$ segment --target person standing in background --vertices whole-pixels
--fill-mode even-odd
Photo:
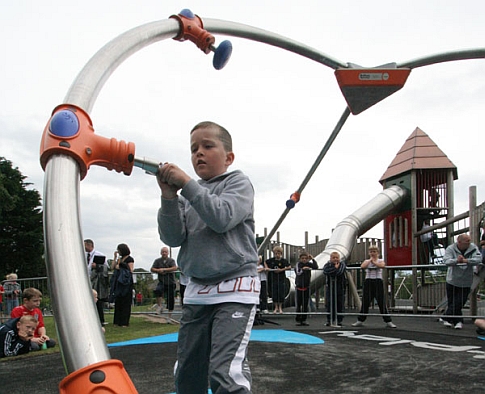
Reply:
[[[168,247],[162,247],[160,252],[161,256],[154,261],[151,268],[151,273],[158,273],[158,285],[154,291],[157,301],[158,309],[157,313],[162,314],[163,310],[162,300],[165,296],[166,305],[168,310],[168,316],[169,322],[172,318],[172,314],[174,309],[176,284],[175,279],[175,272],[178,268],[175,260],[169,257],[169,251]]]
[[[106,302],[108,301],[110,288],[108,270],[108,263],[105,255],[95,249],[93,240],[89,239],[84,239],[84,246],[86,254],[86,260],[88,269],[88,273],[90,276],[91,286],[97,293],[97,297],[96,306],[100,322],[103,325],[107,324],[104,317],[104,307]]]
[[[4,294],[6,301],[6,313],[9,317],[14,308],[19,306],[19,300],[22,294],[21,287],[17,281],[17,277],[18,278],[16,273],[11,273],[6,276],[7,281],[4,284]]]
[[[94,241],[91,239],[85,239],[84,242],[84,247],[86,255],[86,261],[87,265],[88,273],[90,276],[92,269],[96,268],[96,264],[93,257],[97,256],[101,256],[105,258],[105,262],[107,269],[108,267],[108,262],[107,262],[105,254],[102,253],[94,249]],[[101,260],[96,260],[99,261]]]
[[[296,294],[296,313],[295,319],[298,325],[303,326],[307,326],[310,324],[306,323],[309,303],[310,293],[311,271],[318,269],[318,264],[314,258],[306,252],[301,252],[299,256],[299,260],[295,268],[295,272],[296,276],[295,280]]]
[[[351,325],[354,327],[362,327],[365,320],[366,320],[370,305],[375,298],[379,307],[380,313],[387,327],[392,328],[396,328],[388,311],[384,299],[384,286],[382,278],[382,271],[386,264],[384,260],[379,259],[379,248],[376,246],[369,246],[369,259],[365,260],[361,265],[361,269],[365,270],[366,275],[363,286],[362,304],[360,313],[361,314],[356,322]]]
[[[283,306],[286,294],[286,271],[290,270],[291,266],[287,259],[283,259],[283,248],[279,246],[274,246],[273,251],[274,257],[267,260],[266,265],[270,271],[269,276],[271,280],[271,295],[274,307],[274,313],[283,313]]]
[[[328,312],[326,325],[329,326],[333,324],[340,328],[342,324],[345,300],[346,276],[346,266],[345,262],[340,260],[340,255],[337,251],[330,254],[330,259],[324,266],[323,271],[327,281],[325,302],[327,311]]]
[[[117,246],[117,249],[114,253],[114,258],[112,264],[113,276],[112,281],[111,294],[113,294],[115,303],[113,323],[114,325],[122,327],[128,327],[131,315],[133,281],[134,259],[130,256],[131,251],[127,244],[122,243]]]
[[[260,297],[259,306],[260,311],[264,313],[268,313],[268,309],[267,305],[268,301],[267,276],[268,267],[266,265],[262,260],[262,256],[259,256],[257,270],[261,285]]]
[[[471,237],[467,234],[460,234],[457,239],[456,243],[450,245],[446,248],[443,260],[445,265],[448,267],[446,279],[447,309],[442,319],[444,327],[453,327],[461,330],[463,326],[462,309],[468,298],[473,280],[474,270],[482,261],[482,256],[476,245],[471,242]]]

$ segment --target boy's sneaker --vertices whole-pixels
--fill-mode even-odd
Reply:
[[[351,325],[354,327],[361,327],[363,326],[363,322],[358,320],[359,321],[357,321]]]
[[[459,322],[455,324],[454,328],[457,329],[461,329],[463,328],[463,324],[460,322]]]
[[[446,327],[453,327],[453,324],[445,320],[443,320],[443,325]]]
[[[397,326],[392,322],[387,322],[386,325],[387,327],[392,328],[397,328]]]

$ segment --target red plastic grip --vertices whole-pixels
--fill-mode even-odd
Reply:
[[[172,39],[176,40],[181,41],[189,40],[196,44],[198,48],[202,50],[206,55],[211,51],[211,47],[215,42],[215,38],[208,32],[203,28],[203,24],[202,19],[198,16],[194,14],[194,18],[189,18],[183,15],[179,14],[170,16],[178,21],[180,26],[180,31],[178,35]]]
[[[301,200],[300,199],[301,194],[297,192],[294,192],[290,197],[290,199],[294,201],[296,203],[297,203]]]

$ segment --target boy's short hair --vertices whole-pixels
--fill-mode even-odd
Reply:
[[[340,259],[340,253],[335,251],[333,252],[331,252],[330,256],[338,256]]]
[[[377,251],[379,254],[379,248],[375,245],[371,245],[368,250],[369,252],[372,251]]]
[[[22,294],[22,298],[25,299],[30,300],[35,297],[42,297],[42,295],[41,291],[35,288],[28,288],[24,290]]]
[[[309,256],[308,252],[303,251],[304,252],[302,252],[299,254],[299,258],[306,257],[304,256],[308,257]]]
[[[91,239],[85,239],[84,242],[86,244],[88,244],[94,247],[94,241]]]
[[[283,253],[283,248],[280,246],[275,246],[272,251],[273,251],[273,253],[279,252]]]
[[[16,273],[11,273],[7,275],[6,278],[8,280],[16,280],[18,278]]]
[[[19,322],[24,323],[29,323],[27,322],[35,323],[36,325],[38,324],[38,320],[36,316],[32,315],[23,315],[19,318]]]
[[[214,122],[210,121],[203,121],[194,126],[190,132],[191,135],[195,130],[199,129],[208,128],[215,128],[219,131],[218,135],[219,139],[222,143],[226,152],[232,152],[232,138],[229,132],[225,128]]]

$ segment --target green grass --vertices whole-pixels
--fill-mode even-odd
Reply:
[[[165,324],[151,321],[141,315],[133,314],[131,316],[129,327],[121,327],[113,326],[112,321],[113,314],[106,314],[105,317],[109,324],[105,326],[105,337],[107,344],[154,336],[177,332],[178,332],[178,325]],[[42,355],[60,352],[60,348],[58,344],[53,348],[35,352],[31,352],[23,356],[2,358],[0,362],[15,359],[22,357],[34,357]],[[57,333],[54,318],[50,316],[44,317],[44,322],[46,327],[47,335],[58,342]]]

